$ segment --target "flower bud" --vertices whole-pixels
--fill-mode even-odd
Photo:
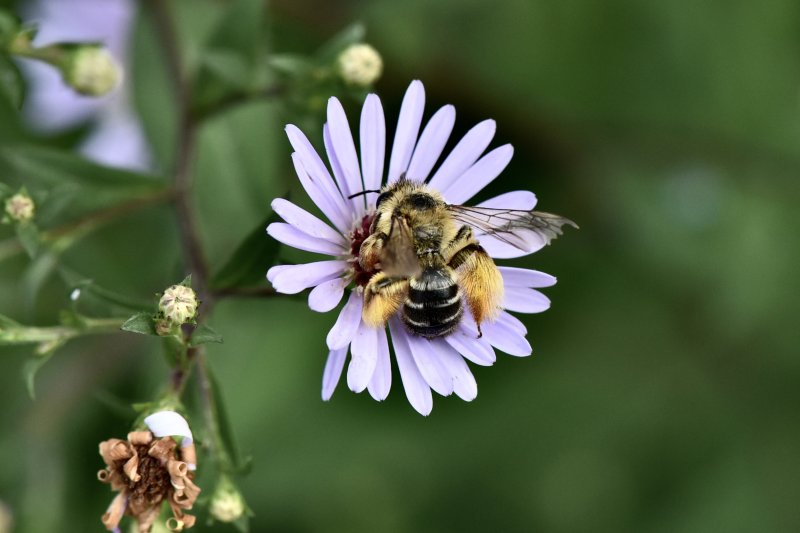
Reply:
[[[381,75],[383,66],[380,54],[371,46],[367,44],[353,44],[348,47],[339,55],[338,60],[339,71],[342,78],[347,84],[363,87],[367,87],[373,84]]]
[[[81,94],[88,96],[101,96],[106,94],[117,86],[122,77],[122,71],[107,50],[99,46],[91,45],[83,45],[73,50],[61,68],[65,82]]]
[[[161,297],[158,305],[161,316],[174,325],[180,325],[192,321],[196,316],[199,301],[194,290],[190,287],[183,285],[173,285],[165,290],[164,294]]]
[[[24,192],[19,192],[6,200],[5,205],[5,212],[10,219],[17,222],[27,222],[33,218],[35,210],[35,205],[32,199]]]
[[[217,485],[214,492],[210,505],[210,512],[213,518],[222,522],[234,522],[243,516],[246,511],[246,507],[245,502],[241,494],[236,487],[227,477],[223,477]]]
[[[0,500],[0,533],[10,533],[13,529],[12,530],[13,522],[13,515],[9,507],[4,503]]]

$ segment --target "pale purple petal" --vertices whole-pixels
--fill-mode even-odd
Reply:
[[[342,348],[330,351],[324,369],[322,387],[322,399],[327,402],[331,397],[340,379],[344,364],[347,352],[347,346]]]
[[[452,379],[453,385],[453,390],[457,396],[466,401],[471,401],[477,397],[477,384],[466,362],[456,350],[446,345],[446,349],[440,350],[441,361],[447,369]]]
[[[545,245],[530,251],[522,250],[512,245],[502,241],[496,237],[484,235],[477,236],[481,246],[492,258],[501,259],[516,258],[528,255],[530,255]]]
[[[285,129],[291,143],[295,151],[301,158],[301,162],[303,167],[309,175],[318,185],[323,190],[329,195],[332,200],[339,202],[339,207],[344,210],[345,208],[344,200],[337,186],[324,163],[315,149],[303,132],[298,128],[292,124],[288,124]]]
[[[346,347],[352,340],[361,321],[361,314],[363,302],[363,296],[353,291],[338,317],[336,322],[329,332],[326,341],[329,348],[333,350]]]
[[[534,209],[537,203],[537,197],[533,192],[527,191],[513,191],[504,193],[480,203],[476,206],[498,209],[506,209],[529,210]]]
[[[376,94],[367,95],[362,111],[360,129],[361,163],[365,190],[372,190],[379,189],[381,185],[384,163],[386,139],[386,131],[384,115],[380,99]]]
[[[462,325],[444,339],[446,342],[460,353],[464,357],[476,364],[483,366],[491,366],[496,360],[494,350],[486,339],[478,338],[477,329],[470,331]]]
[[[310,236],[327,240],[339,244],[343,247],[349,246],[342,235],[315,216],[287,200],[281,198],[277,198],[270,204],[274,211],[283,218],[283,220],[299,229]]]
[[[532,288],[522,287],[506,287],[503,304],[502,302],[502,307],[511,311],[523,313],[538,313],[547,310],[550,306],[550,299],[540,292]]]
[[[440,192],[453,204],[463,204],[495,179],[507,166],[513,155],[513,148],[509,143],[489,152],[467,170],[446,189]]]
[[[343,296],[344,290],[348,283],[346,279],[338,277],[319,284],[310,291],[308,299],[309,308],[317,312],[328,312],[337,306]]]
[[[341,244],[335,244],[330,241],[313,237],[291,225],[286,223],[271,223],[267,229],[267,233],[275,239],[285,244],[298,249],[327,255],[338,256],[347,253]]]
[[[296,152],[291,155],[297,176],[308,195],[314,203],[337,228],[341,233],[347,233],[350,229],[352,221],[350,216],[347,216],[344,210],[343,201],[339,195],[335,196],[331,196],[319,183],[309,175],[302,162],[302,156]]]
[[[483,336],[496,348],[510,355],[517,356],[527,356],[531,354],[532,350],[524,335],[505,322],[498,319],[493,322],[484,322],[482,325]]]
[[[350,194],[348,190],[343,171],[337,154],[335,150],[328,123],[323,124],[323,137],[324,145],[329,162],[337,188],[341,191],[344,200],[346,204],[352,204],[352,200],[347,198]]]
[[[432,409],[432,396],[430,388],[417,367],[408,344],[409,335],[405,332],[404,327],[394,316],[389,323],[395,355],[401,378],[407,398],[414,409],[424,416],[429,415]]]
[[[362,191],[363,187],[358,158],[349,124],[343,108],[338,99],[334,97],[328,100],[328,125],[330,129],[331,140],[339,163],[344,175],[345,189],[344,194],[348,196]]]
[[[388,340],[385,328],[377,328],[378,341],[378,345],[376,367],[368,386],[369,393],[375,400],[380,401],[385,400],[389,393],[391,387],[392,373]]]
[[[290,266],[282,270],[276,275],[273,276],[272,283],[276,291],[286,294],[295,294],[309,287],[315,286],[325,281],[335,278],[339,278],[349,266],[346,261],[340,261],[330,260]]]
[[[527,327],[515,316],[503,310],[496,319],[496,321],[506,325],[519,333],[523,336],[527,334]]]
[[[455,118],[455,108],[451,105],[446,105],[436,112],[424,129],[417,144],[407,172],[408,178],[417,181],[425,181],[429,175],[434,165],[441,155],[443,149],[453,129]]]
[[[277,275],[281,272],[296,265],[277,265],[270,268],[267,273],[267,280],[271,283]]]
[[[350,346],[351,358],[348,368],[347,380],[349,388],[356,393],[360,393],[366,388],[374,373],[377,363],[378,341],[377,328],[369,327],[362,321],[359,325]]]
[[[492,140],[496,129],[496,122],[490,119],[482,122],[473,127],[459,142],[445,160],[431,179],[429,185],[439,191],[449,188],[463,172],[475,163]]]
[[[407,170],[417,139],[424,109],[425,97],[424,88],[420,80],[414,80],[407,90],[401,108],[391,154],[387,184],[397,180]]]
[[[441,362],[440,356],[440,352],[444,351],[445,347],[449,349],[449,346],[414,335],[408,335],[407,340],[414,360],[420,372],[430,387],[435,391],[443,396],[447,396],[453,393],[453,385],[451,377]]]
[[[521,268],[500,266],[498,268],[502,276],[505,287],[527,287],[540,288],[555,285],[557,279],[552,275],[539,271]]]

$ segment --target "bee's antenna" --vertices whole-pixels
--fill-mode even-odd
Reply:
[[[380,190],[364,190],[362,191],[348,196],[348,199],[350,199],[370,193],[380,193]]]

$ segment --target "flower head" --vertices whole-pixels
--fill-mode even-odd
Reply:
[[[524,325],[507,311],[530,313],[545,311],[551,302],[536,289],[555,284],[555,277],[537,271],[499,266],[503,286],[502,309],[493,319],[477,324],[470,313],[464,313],[454,332],[430,339],[409,332],[397,314],[388,318],[387,327],[370,327],[362,318],[365,288],[381,268],[365,268],[365,261],[360,257],[363,242],[371,235],[376,211],[375,194],[358,194],[394,184],[401,178],[425,184],[449,204],[464,204],[499,175],[511,159],[513,147],[506,144],[483,154],[495,134],[495,121],[486,120],[473,127],[437,166],[454,125],[456,111],[450,104],[440,108],[422,128],[425,94],[420,81],[413,81],[403,101],[384,181],[386,126],[380,99],[372,93],[366,98],[359,123],[360,159],[343,107],[336,98],[329,99],[323,139],[329,167],[322,160],[305,135],[295,125],[285,127],[294,151],[292,158],[296,172],[306,192],[333,225],[331,225],[284,199],[273,200],[272,207],[286,222],[270,224],[267,232],[275,239],[295,248],[334,257],[328,260],[296,265],[281,265],[270,268],[267,277],[279,293],[297,293],[310,287],[309,308],[322,313],[334,309],[347,292],[346,302],[327,337],[329,353],[323,376],[322,397],[329,400],[340,378],[348,352],[347,384],[355,392],[366,390],[379,402],[387,397],[391,384],[390,342],[407,397],[414,408],[425,416],[432,410],[432,390],[444,396],[454,393],[468,402],[477,396],[477,384],[465,360],[485,366],[494,364],[496,348],[513,356],[528,356],[531,352]],[[493,258],[514,258],[534,252],[546,244],[544,239],[523,250],[492,234],[476,234],[482,248]],[[527,191],[512,191],[483,202],[478,207],[531,211],[536,203],[536,195]]]
[[[181,284],[171,286],[165,290],[159,301],[158,307],[161,316],[169,323],[176,325],[180,325],[192,321],[196,316],[199,301],[195,292],[191,287]]]
[[[338,64],[340,75],[347,84],[363,87],[367,87],[376,82],[382,73],[383,65],[381,57],[375,48],[367,44],[360,43],[348,46],[338,57]]]
[[[222,476],[213,493],[210,505],[210,513],[213,518],[222,522],[234,522],[243,516],[247,510],[246,504],[242,495],[232,481],[226,476]]]
[[[195,517],[184,513],[192,508],[201,490],[193,481],[196,464],[196,455],[191,432],[185,419],[174,411],[162,411],[145,418],[146,431],[136,431],[129,433],[126,440],[113,438],[100,443],[99,451],[107,467],[98,472],[98,479],[119,493],[114,499],[101,520],[109,531],[116,530],[124,514],[134,517],[138,524],[139,531],[143,533],[149,532],[161,509],[163,503],[167,501],[174,515],[166,522],[169,529],[176,531],[191,527],[195,521]],[[180,437],[180,446],[174,437]]]
[[[62,72],[66,83],[79,93],[88,96],[103,96],[115,88],[121,80],[122,72],[120,68],[106,49],[95,45],[81,45],[73,50],[62,67]]]
[[[35,205],[33,200],[25,192],[19,192],[8,198],[5,202],[5,212],[8,218],[17,222],[27,222],[33,218],[35,211]]]

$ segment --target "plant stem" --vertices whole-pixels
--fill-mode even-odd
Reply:
[[[63,342],[82,335],[92,334],[113,333],[118,332],[126,319],[122,318],[92,319],[85,317],[79,327],[67,326],[38,327],[21,325],[0,328],[0,345],[23,344],[37,344],[57,341]]]

